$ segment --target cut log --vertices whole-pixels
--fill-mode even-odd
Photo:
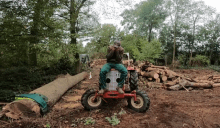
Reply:
[[[149,81],[152,81],[154,79],[152,78],[148,78]]]
[[[141,69],[139,68],[138,67],[136,71],[139,73],[141,73]]]
[[[188,83],[184,86],[186,87],[190,87],[203,88],[210,88],[213,86],[209,83],[198,83],[190,82],[186,82]]]
[[[220,79],[214,79],[213,82],[216,83],[220,83]]]
[[[220,79],[220,76],[216,77],[213,77],[213,80],[218,79]]]
[[[166,74],[167,74],[168,78],[173,78],[178,75],[174,72],[170,70],[165,70]]]
[[[168,87],[176,85],[178,82],[179,84],[179,78],[173,81],[168,81],[167,83],[163,84]]]
[[[138,65],[139,69],[140,68],[144,66],[145,64],[146,63],[141,63],[139,64]]]
[[[157,68],[164,69],[168,69],[168,67],[164,66],[159,66],[151,65],[152,68]]]
[[[147,77],[154,78],[155,79],[159,78],[159,77],[158,73],[156,73],[153,71],[149,72],[141,72],[141,75]]]
[[[163,75],[160,75],[160,77],[163,82],[167,81],[167,76]]]
[[[158,83],[160,83],[160,78],[157,78],[155,82]]]
[[[66,91],[78,83],[82,80],[86,78],[89,75],[85,72],[73,76],[67,75],[60,77],[50,83],[47,84],[29,93],[35,93],[43,95],[47,97],[48,98],[48,102],[47,103],[49,107],[52,107],[61,97]],[[0,112],[0,118],[4,115],[11,118],[16,119],[30,117],[36,117],[40,115],[40,109],[39,104],[31,100],[22,99],[24,100],[20,100],[12,102],[3,107],[3,111]]]
[[[172,86],[166,89],[171,90],[172,90],[176,91],[182,89],[183,87],[181,85],[177,84]]]
[[[50,107],[54,105],[67,90],[72,87],[78,83],[82,80],[86,78],[89,75],[85,72],[78,74],[74,76],[69,75],[69,74],[62,78],[59,78],[50,83],[47,84],[29,93],[34,93],[41,94],[47,97],[48,99],[48,104]]]
[[[215,83],[214,82],[213,87],[220,87],[220,83]]]
[[[163,84],[162,83],[148,82],[148,87],[151,88],[163,88]]]

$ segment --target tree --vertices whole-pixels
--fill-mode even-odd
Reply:
[[[190,50],[191,48],[190,54],[190,58],[189,62],[190,66],[191,64],[193,49],[195,41],[196,28],[199,22],[202,20],[203,24],[207,19],[205,18],[212,16],[213,12],[214,12],[209,6],[205,5],[204,1],[191,1],[191,2],[188,7],[189,8],[187,13],[186,15],[189,19],[189,23],[187,23],[191,26],[192,32],[191,31],[192,35],[192,41],[190,43]]]
[[[186,8],[189,4],[189,0],[167,0],[166,3],[166,7],[168,11],[169,17],[171,21],[170,23],[173,29],[174,34],[173,45],[173,56],[172,61],[173,65],[175,63],[175,59],[176,45],[177,29],[178,25],[180,25],[180,22],[183,21],[184,21],[185,15],[187,11]]]
[[[148,42],[150,42],[152,37],[152,30],[158,28],[163,21],[165,20],[166,16],[167,16],[166,11],[163,6],[163,0],[150,0],[142,2],[134,7],[136,9],[126,10],[120,15],[125,19],[122,21],[122,25],[126,25],[128,28],[129,29],[137,30],[137,33],[140,35],[144,36],[148,36]]]

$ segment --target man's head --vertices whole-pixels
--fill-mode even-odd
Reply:
[[[117,40],[114,42],[114,47],[118,48],[119,47],[121,46],[121,42]]]

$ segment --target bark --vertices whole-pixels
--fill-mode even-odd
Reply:
[[[37,2],[35,6],[34,7],[33,22],[33,26],[31,27],[31,31],[30,35],[31,35],[29,39],[30,39],[29,53],[28,58],[29,59],[28,62],[29,66],[37,66],[37,51],[35,47],[35,44],[36,46],[39,42],[39,37],[38,39],[39,33],[39,22],[41,11],[41,6],[42,0],[37,0]]]
[[[176,30],[177,24],[175,20],[174,31],[174,37],[173,50],[173,55],[172,64],[174,68],[175,59],[176,45]]]
[[[89,75],[85,72],[78,74],[74,76],[67,75],[63,77],[61,77],[48,84],[45,85],[29,93],[36,93],[41,94],[47,97],[48,99],[48,104],[50,107],[54,105],[66,91],[74,85],[75,85],[82,80],[86,78],[86,76],[88,76]]]
[[[157,78],[155,82],[158,83],[160,83],[160,78]]]
[[[215,83],[220,83],[220,79],[216,79],[212,81]]]
[[[36,93],[41,94],[47,97],[48,99],[48,107],[52,107],[61,97],[66,91],[75,85],[79,82],[87,77],[89,75],[85,72],[73,76],[67,75],[63,76],[65,77],[60,77],[55,80],[54,81],[43,86],[29,93]],[[3,107],[3,111],[0,112],[0,118],[4,115],[5,115],[11,118],[16,119],[23,118],[36,117],[40,116],[40,109],[39,105],[35,102],[31,100],[29,100],[23,99],[25,100],[20,100],[12,102]]]
[[[172,86],[176,85],[179,81],[179,78],[173,81],[170,81],[166,83],[165,82],[165,86],[169,87]]]
[[[77,21],[79,14],[80,9],[84,6],[84,3],[88,0],[82,0],[82,1],[78,7],[78,9],[74,0],[71,0],[70,7],[70,25],[71,41],[70,43],[75,45],[77,50],[77,41],[76,34],[77,36],[77,31],[76,24],[77,26]],[[75,67],[76,72],[79,73],[81,68],[80,69],[79,53],[77,52],[75,56],[76,61],[77,60],[74,65]]]
[[[220,83],[215,83],[214,82],[213,87],[220,87]]]
[[[167,69],[167,67],[165,66],[159,66],[151,65],[152,68],[158,68],[163,69]]]
[[[149,72],[141,72],[141,75],[147,77],[154,78],[155,79],[159,78],[159,75],[153,71]]]
[[[219,79],[220,79],[220,77],[213,77],[214,80]]]

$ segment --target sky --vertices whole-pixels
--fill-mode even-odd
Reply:
[[[103,16],[104,14],[99,16],[102,18],[100,20],[101,24],[109,23],[120,26],[120,22],[122,19],[121,17],[115,18],[110,18],[108,19],[107,17]],[[216,9],[219,14],[220,12],[220,0],[202,0],[206,3],[205,4],[210,6]],[[133,0],[132,2],[132,6],[140,2],[141,1],[143,0]],[[118,16],[122,13],[124,9],[122,8],[123,9],[119,9],[117,10]],[[114,3],[111,3],[118,7],[118,5],[115,1]],[[196,0],[194,1],[198,1],[200,0]]]
[[[122,27],[120,24],[122,17],[118,16],[126,9],[129,9],[133,7],[134,7],[134,5],[145,0],[131,0],[131,4],[130,2],[129,5],[125,6],[122,6],[116,2],[112,2],[115,0],[104,0],[105,3],[100,2],[96,2],[95,6],[95,10],[97,10],[97,12],[100,18],[100,23],[103,24],[112,24],[119,27],[119,28],[123,28]],[[217,12],[220,13],[220,0],[201,0],[204,1],[206,5],[210,6],[216,9]],[[88,42],[83,42],[84,47],[87,43]],[[194,0],[197,1],[201,1],[199,0]]]

